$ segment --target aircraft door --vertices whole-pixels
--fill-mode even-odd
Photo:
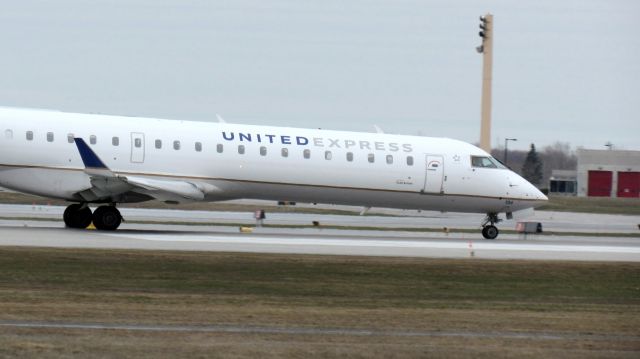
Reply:
[[[136,133],[134,131],[131,135],[131,163],[143,163],[145,156],[145,142],[143,133]]]
[[[426,155],[426,173],[424,186],[423,193],[435,193],[440,194],[444,193],[443,188],[444,166],[443,156],[439,155]]]

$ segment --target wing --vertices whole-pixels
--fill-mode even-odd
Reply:
[[[110,170],[98,156],[86,143],[82,138],[74,138],[75,142],[85,167],[85,173],[89,175],[92,187],[78,193],[84,200],[91,202],[105,201],[120,202],[138,201],[152,199],[174,203],[198,201],[204,200],[206,194],[219,194],[223,192],[217,187],[205,182],[150,178],[142,176],[133,176],[117,174]]]

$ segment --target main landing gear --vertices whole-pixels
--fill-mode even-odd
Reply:
[[[488,213],[487,216],[483,222],[482,227],[483,227],[482,232],[483,238],[492,240],[498,237],[499,232],[498,228],[493,224],[502,221],[498,217],[497,213]]]
[[[116,230],[122,222],[122,217],[115,205],[105,206],[100,206],[92,213],[87,204],[72,204],[66,208],[63,217],[66,227],[73,228],[83,229],[88,227],[93,222],[94,226],[99,230]]]

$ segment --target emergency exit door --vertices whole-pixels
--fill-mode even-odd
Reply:
[[[424,193],[434,193],[439,194],[443,193],[443,185],[444,169],[443,156],[439,155],[426,155],[426,171],[425,182],[423,190]]]
[[[145,156],[145,148],[144,133],[131,133],[131,163],[143,163]]]

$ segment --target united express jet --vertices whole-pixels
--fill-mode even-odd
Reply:
[[[470,144],[453,139],[323,130],[184,121],[9,108],[0,109],[0,186],[23,192],[72,202],[64,212],[64,223],[71,228],[85,228],[92,223],[100,230],[116,230],[123,220],[116,204],[157,200],[172,204],[201,201],[218,201],[242,198],[351,205],[355,206],[485,213],[482,232],[484,238],[493,239],[498,235],[499,214],[504,212],[509,219],[513,212],[538,206],[548,199],[534,186],[482,150]]]

